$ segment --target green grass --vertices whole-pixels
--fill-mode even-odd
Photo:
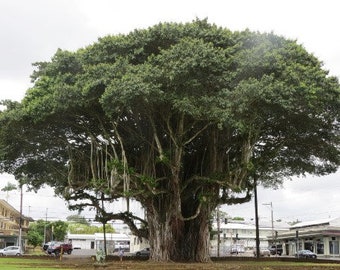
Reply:
[[[1,257],[0,260],[0,270],[31,270],[35,269],[46,270],[51,270],[61,268],[61,265],[56,260],[36,259],[31,259],[18,257],[12,258],[14,257]],[[76,268],[66,268],[62,267],[63,270],[72,270]]]
[[[121,262],[117,260],[111,261],[107,261],[105,269],[109,270],[114,269],[152,270],[226,270],[300,270],[305,270],[309,269],[318,270],[340,270],[340,263],[328,263],[320,261],[307,262],[293,261],[284,261],[270,260],[266,261],[246,260],[224,260],[208,263],[161,263],[146,261],[129,260],[126,258]],[[37,257],[31,258],[28,256],[23,257],[0,257],[0,270],[34,270],[32,269],[49,270],[59,269],[66,270],[82,270],[95,269],[93,263],[90,259],[75,259],[69,258],[61,260],[48,257],[41,258]]]

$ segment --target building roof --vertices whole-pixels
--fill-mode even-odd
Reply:
[[[0,199],[0,205],[2,205],[6,208],[8,209],[13,213],[19,216],[20,216],[20,212],[11,205],[5,200],[4,199]]]
[[[126,234],[114,233],[106,233],[106,238],[107,240],[122,241],[128,241],[130,240],[130,236]],[[96,240],[103,240],[104,238],[104,233],[95,233],[94,235]]]
[[[256,230],[256,226],[254,224],[242,223],[228,222],[227,224],[223,223],[220,223],[220,229],[228,229],[249,230]],[[260,225],[259,228],[259,230],[270,230],[272,229],[271,226],[264,225]],[[274,229],[277,230],[288,230],[288,228],[278,227],[274,225]],[[218,228],[217,227],[216,221],[213,225],[214,228]]]
[[[0,200],[0,205],[3,205],[6,209],[10,210],[12,214],[18,217],[20,217],[20,212],[6,201],[7,200],[1,199]],[[21,217],[26,220],[32,221],[34,220],[30,217],[24,216],[26,215],[21,214]]]
[[[85,234],[74,234],[68,233],[67,238],[75,240],[75,239],[80,240],[102,240],[104,239],[104,235],[103,233]],[[113,233],[106,233],[106,240],[123,241],[128,241],[130,240],[130,236],[125,234]]]
[[[68,233],[67,238],[69,239],[88,240],[93,240],[95,239],[94,234],[74,234]]]
[[[290,230],[287,232],[283,232],[279,234],[278,238],[282,240],[291,240],[296,238],[298,232],[299,237],[309,238],[311,237],[334,236],[340,236],[340,218],[330,218],[326,219],[322,219],[310,221],[300,222],[290,227]]]
[[[330,218],[326,219],[322,219],[310,221],[300,222],[290,227],[290,229],[295,229],[309,227],[327,225],[340,225],[340,219],[338,218]]]

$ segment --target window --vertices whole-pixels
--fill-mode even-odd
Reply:
[[[339,254],[339,241],[331,241],[330,240],[329,245],[330,254]]]
[[[324,254],[324,243],[322,242],[318,242],[317,245],[316,249],[318,250],[316,250],[317,252],[315,253],[320,254]]]

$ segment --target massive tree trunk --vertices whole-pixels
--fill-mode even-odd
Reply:
[[[206,207],[203,207],[200,212],[200,213],[196,218],[191,220],[185,221],[185,225],[183,229],[184,236],[180,239],[180,246],[177,248],[182,251],[181,258],[179,258],[186,261],[205,262],[210,261],[209,250],[209,219],[210,213]]]
[[[176,210],[169,203],[165,203],[164,200],[154,200],[152,204],[148,207],[146,211],[149,228],[149,241],[151,249],[150,259],[154,261],[169,261],[173,260],[176,261],[179,257],[178,250],[176,247],[178,239],[181,238],[183,223],[184,222],[177,218],[175,214]],[[164,205],[164,207],[159,207],[160,205]],[[165,200],[168,202],[168,199]]]
[[[171,261],[171,253],[174,249],[174,241],[171,227],[170,222],[166,219],[162,218],[162,213],[151,213],[147,210],[147,218],[149,226],[149,241],[151,249],[150,259],[154,261]]]
[[[186,220],[176,215],[176,210],[170,207],[171,203],[168,203],[169,206],[165,209],[151,207],[147,209],[147,217],[149,225],[149,239],[151,250],[151,255],[150,259],[156,261],[185,261],[206,262],[210,260],[209,253],[209,225],[210,209],[209,205],[202,207],[199,213],[195,218]]]

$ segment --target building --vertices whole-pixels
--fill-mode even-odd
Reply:
[[[220,241],[219,250],[219,255],[222,256],[228,255],[234,249],[241,253],[254,250],[256,246],[256,226],[253,224],[248,224],[244,222],[239,222],[233,221],[226,223],[222,222],[219,224],[220,232],[219,237]],[[277,234],[281,234],[285,232],[289,231],[288,226],[283,227],[276,225],[275,227],[259,225],[259,233],[260,247],[267,248],[271,243],[276,242],[276,238]],[[211,240],[211,255],[217,255],[218,244],[218,234],[215,234]],[[213,230],[217,232],[217,223],[213,223]]]
[[[277,235],[277,240],[283,245],[284,255],[295,255],[297,250],[306,249],[310,250],[318,255],[318,257],[340,257],[339,240],[340,242],[340,218],[331,218],[327,219],[324,219],[307,222],[301,222],[294,225],[290,227],[290,230],[286,232],[282,232]]]
[[[29,225],[29,222],[33,220],[20,214],[20,212],[10,205],[6,200],[0,199],[0,248],[3,248],[7,246],[15,245],[19,245],[20,231],[20,220],[21,222],[21,246],[24,247],[26,246],[27,233]]]
[[[287,225],[281,222],[274,223],[274,226],[262,225],[259,226],[259,234],[260,246],[265,248],[273,244],[282,246],[284,256],[294,256],[297,250],[306,249],[313,251],[320,257],[336,257],[340,258],[340,218],[330,218],[306,222],[301,222],[292,226]],[[219,224],[213,222],[213,231],[217,232],[217,226],[220,230],[219,233],[215,233],[210,240],[211,250],[211,255],[216,257],[219,249],[219,256],[226,256],[235,248],[240,252],[253,252],[256,246],[256,225],[243,222],[230,222],[226,223],[222,222]],[[133,253],[145,247],[149,247],[148,241],[143,239],[142,241],[136,236],[128,234],[112,234],[108,233],[106,236],[108,254],[113,253],[117,247],[123,247],[123,245],[128,245],[129,249],[124,249],[128,252]],[[103,243],[104,239],[102,233],[98,233],[93,235],[88,235],[68,234],[68,240],[72,241],[74,247],[97,250],[103,248]],[[218,239],[220,240],[219,246]]]
[[[282,246],[283,251],[282,255],[291,256],[295,256],[296,250],[306,249],[310,250],[318,255],[318,257],[340,257],[340,218],[331,218],[298,223],[292,226],[285,226],[281,227],[277,224],[273,227],[260,225],[259,229],[260,247],[267,247],[272,244],[276,244]],[[241,252],[255,249],[256,243],[256,225],[237,222],[220,223],[220,244],[219,246],[220,256],[226,256],[234,248]],[[218,235],[215,235],[211,240],[211,255],[217,255],[217,243]],[[217,230],[216,222],[213,227],[216,232]]]
[[[66,241],[71,242],[74,249],[90,249],[95,251],[104,249],[104,233],[84,234],[72,234],[68,233]],[[130,250],[130,236],[126,234],[116,233],[106,233],[105,236],[106,240],[106,244],[107,254],[112,254],[119,249],[123,249],[127,252],[131,251]]]
[[[130,252],[132,253],[136,253],[136,252],[141,250],[145,248],[149,248],[150,247],[149,242],[147,239],[138,237],[139,236],[131,235],[130,248]]]

